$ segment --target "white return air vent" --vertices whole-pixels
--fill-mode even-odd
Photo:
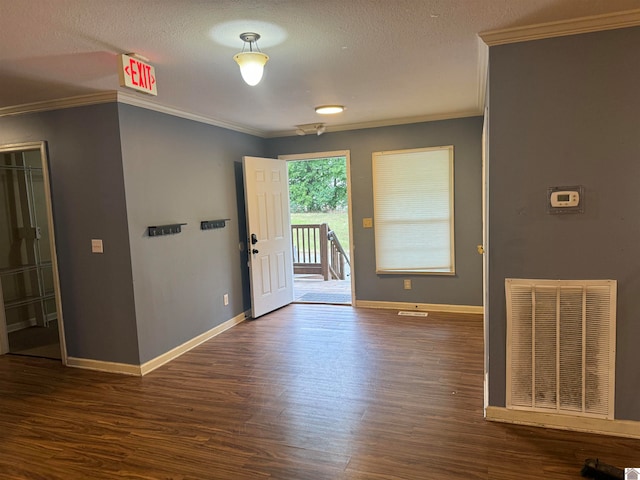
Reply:
[[[556,413],[614,419],[616,280],[590,281],[506,279],[507,332],[507,371],[506,400],[507,408],[552,413]]]

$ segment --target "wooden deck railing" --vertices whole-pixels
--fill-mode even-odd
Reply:
[[[343,280],[345,279],[345,262],[349,264],[349,259],[338,238],[334,231],[329,230],[328,234],[329,246],[329,270],[332,278]]]
[[[319,224],[292,225],[293,260],[294,274],[321,274],[324,280],[335,279],[345,280],[346,276],[345,264],[349,264],[349,259],[336,234],[330,229],[327,223]]]

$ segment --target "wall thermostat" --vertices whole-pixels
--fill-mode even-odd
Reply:
[[[548,187],[548,196],[547,211],[552,214],[575,213],[583,213],[584,209],[583,210],[584,201],[583,203],[584,190],[582,186],[564,186],[560,187]]]
[[[563,190],[561,191],[555,191],[551,193],[550,202],[552,207],[557,208],[573,207],[579,204],[580,195],[578,191],[574,190]]]

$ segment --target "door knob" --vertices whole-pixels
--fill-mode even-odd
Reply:
[[[256,249],[252,249],[252,254],[258,254],[259,252],[260,251]]]
[[[251,244],[254,245],[257,243],[258,243],[258,241],[257,237],[255,233],[254,233],[252,234],[251,235]]]

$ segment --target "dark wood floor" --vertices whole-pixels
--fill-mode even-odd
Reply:
[[[640,441],[486,422],[482,416],[482,322],[478,316],[431,314],[427,318],[399,317],[396,312],[359,309],[343,306],[293,305],[257,320],[244,322],[141,379],[63,367],[51,360],[9,356],[0,357],[0,479],[287,479],[304,480],[327,479],[577,479],[584,459],[592,456],[618,466],[640,466]]]

